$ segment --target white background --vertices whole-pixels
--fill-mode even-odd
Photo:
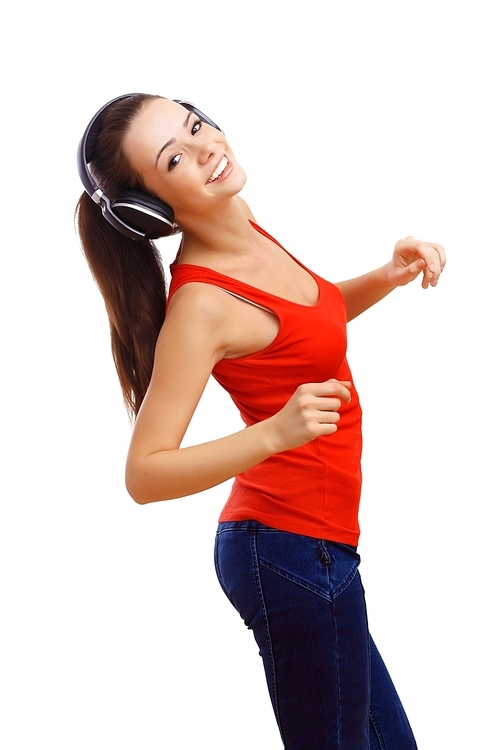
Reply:
[[[396,240],[409,234],[445,245],[450,260],[438,288],[423,291],[417,283],[398,291],[350,325],[350,360],[366,416],[360,552],[372,631],[393,675],[422,750],[498,748],[497,506],[498,502],[498,372],[499,44],[494,2],[389,2],[231,2],[222,0],[182,2],[29,3],[11,5],[3,21],[2,210],[2,338],[3,462],[0,530],[1,694],[0,746],[7,748],[186,750],[197,747],[279,750],[280,745],[254,640],[218,587],[212,564],[213,535],[228,485],[183,500],[139,507],[124,490],[123,469],[130,432],[110,354],[105,309],[82,256],[73,225],[74,206],[81,191],[75,164],[76,147],[87,121],[102,104],[123,92],[142,91],[191,100],[222,126],[249,178],[243,193],[260,223],[313,270],[334,281],[353,276],[387,262]],[[240,428],[239,416],[224,393],[210,385],[186,441],[202,441]],[[162,243],[166,265],[172,260],[177,243]]]

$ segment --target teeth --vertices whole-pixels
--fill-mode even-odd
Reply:
[[[228,164],[228,160],[226,156],[224,156],[221,160],[216,168],[212,174],[208,182],[212,182],[216,180],[224,171],[226,168]]]

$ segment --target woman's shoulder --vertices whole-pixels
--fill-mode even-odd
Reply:
[[[195,281],[182,285],[169,300],[165,319],[159,334],[157,344],[157,353],[163,349],[170,351],[176,351],[178,356],[181,352],[190,352],[198,357],[208,355],[213,364],[225,355],[227,349],[233,345],[233,335],[230,324],[230,312],[227,299],[228,295],[216,287]]]
[[[175,294],[170,292],[168,299],[168,314],[171,314],[175,310],[177,314],[184,316],[193,321],[198,321],[199,318],[209,318],[213,323],[215,319],[223,317],[224,313],[221,308],[227,295],[224,294],[220,288],[208,283],[202,277],[198,278],[196,275],[191,279],[187,280],[175,290]],[[210,273],[210,269],[206,270]]]

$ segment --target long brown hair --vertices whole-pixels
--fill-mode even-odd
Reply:
[[[165,317],[166,295],[165,276],[159,252],[154,243],[146,239],[137,241],[124,236],[105,220],[99,206],[84,192],[76,207],[77,225],[84,253],[94,278],[103,296],[110,323],[112,353],[127,409],[132,419],[137,415],[151,378],[156,341]],[[146,103],[157,97],[143,93],[118,101],[107,110],[95,145],[94,156],[90,165],[94,177],[101,190],[112,200],[122,189],[145,189],[140,178],[132,169],[123,150],[124,137],[132,121]]]

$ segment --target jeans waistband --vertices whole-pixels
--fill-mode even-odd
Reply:
[[[254,520],[243,520],[239,521],[225,521],[218,524],[217,534],[225,533],[230,531],[249,532],[257,531],[262,532],[278,532],[284,534],[288,534],[291,536],[306,536],[291,532],[278,529],[266,525]],[[338,544],[356,551],[358,550],[356,546],[330,540],[327,540],[333,544]],[[327,541],[320,538],[313,537],[319,541]]]

